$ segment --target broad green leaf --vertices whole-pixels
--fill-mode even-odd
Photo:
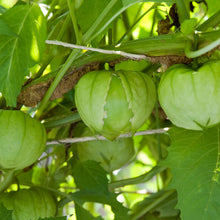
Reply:
[[[108,195],[94,192],[83,191],[79,191],[77,192],[72,194],[71,196],[73,199],[77,204],[82,206],[83,203],[87,201],[88,202],[92,202],[96,203],[107,204],[111,206],[112,211],[113,211],[115,216],[114,220],[117,220],[128,219],[128,209],[121,204],[121,203],[117,201],[117,194],[108,192],[110,193]]]
[[[28,69],[36,63],[40,61],[42,52],[43,52],[45,44],[44,42],[46,38],[46,30],[45,19],[38,5],[34,5],[30,7],[23,5],[19,5],[10,9],[6,12],[0,17],[3,22],[17,35],[17,37],[11,36],[6,36],[1,34],[0,39],[0,91],[4,96],[7,102],[7,106],[16,106],[16,101],[18,93],[19,94],[21,87],[24,82],[24,77],[29,75]]]
[[[0,0],[0,5],[3,7],[7,9],[10,8],[17,3],[17,0]]]
[[[6,35],[16,37],[16,35],[5,22],[1,19],[0,20],[0,37],[2,35]]]
[[[177,189],[178,199],[177,208],[181,210],[181,216],[182,220],[192,219],[192,215],[194,220],[214,220],[219,219],[220,213],[220,191],[219,160],[220,150],[219,127],[215,127],[202,131],[195,131],[178,128],[172,128],[169,132],[171,139],[171,145],[169,148],[169,153],[167,159],[161,163],[170,167],[173,178],[170,187]]]
[[[107,174],[105,170],[100,166],[98,162],[93,161],[89,161],[81,162],[79,160],[75,160],[74,162],[73,171],[73,176],[77,187],[81,190],[94,192],[99,193],[108,194],[108,180],[106,174]]]
[[[111,205],[110,206],[115,215],[115,220],[128,219],[128,209],[124,207],[121,203],[117,201],[117,194],[112,193],[108,191],[108,181],[106,176],[106,172],[97,162],[93,161],[89,161],[81,162],[73,158],[73,175],[76,186],[81,190],[71,195],[71,196],[77,205],[82,206],[84,202],[92,202]]]
[[[76,204],[75,205],[75,209],[77,220],[104,220],[102,217],[98,216],[99,217],[94,217],[89,211],[80,206]]]
[[[0,219],[8,220],[12,220],[12,212],[14,211],[10,210],[7,210],[2,204],[1,202],[0,204]]]

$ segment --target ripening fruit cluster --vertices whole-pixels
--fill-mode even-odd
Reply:
[[[150,77],[140,72],[126,71],[95,71],[87,74],[81,78],[76,87],[76,92],[75,97],[77,108],[81,117],[84,122],[90,129],[99,133],[112,140],[121,134],[129,132],[136,132],[146,121],[153,109],[156,99],[156,93],[154,83]],[[170,67],[163,75],[160,82],[158,90],[158,97],[161,106],[173,124],[186,129],[199,130],[218,124],[220,121],[220,60],[214,60],[206,63],[196,70],[194,70],[188,66],[183,64],[177,64]]]
[[[154,107],[156,100],[156,90],[153,80],[146,74],[140,72],[122,71],[95,71],[88,73],[81,78],[76,87],[75,94],[76,105],[79,113],[84,123],[89,126],[80,131],[80,136],[90,136],[98,133],[110,140],[79,143],[77,145],[78,158],[83,161],[91,159],[100,162],[101,166],[108,172],[118,169],[131,159],[134,152],[134,148],[132,139],[115,139],[121,134],[130,132],[134,133],[146,122]],[[172,66],[163,74],[159,84],[158,93],[159,102],[168,117],[174,125],[187,129],[200,130],[220,123],[220,61],[211,61],[204,64],[199,68],[195,70],[184,64],[177,64]]]
[[[104,140],[77,144],[77,156],[81,161],[90,160],[98,161],[103,168],[108,172],[118,169],[131,160],[134,154],[134,147],[132,138],[117,139],[118,136],[125,133],[134,133],[145,123],[152,112],[156,101],[156,92],[155,85],[151,77],[141,72],[118,70],[120,71],[111,71],[104,70],[89,72],[80,79],[75,89],[75,100],[78,111],[84,123],[82,129],[80,129],[79,136],[90,136],[94,134],[101,134],[110,140]],[[178,64],[172,66],[163,74],[158,87],[158,96],[159,102],[170,121],[175,125],[186,129],[199,130],[220,124],[220,60],[208,61],[196,70],[195,70],[186,65]],[[45,149],[46,141],[46,132],[44,126],[39,122],[21,111],[13,110],[0,110],[0,170],[4,172],[20,170],[31,165],[38,159]],[[37,189],[30,189],[28,190],[21,190],[17,192],[5,193],[1,195],[0,200],[6,208],[23,211],[15,211],[13,220],[24,220],[29,218],[33,214],[32,219],[38,219],[38,217],[54,216],[56,206],[51,195],[43,193]],[[34,201],[37,205],[39,212],[32,213],[32,206],[21,199],[24,197],[28,198],[36,197]],[[47,213],[46,206],[42,206],[43,202],[50,206],[51,213]],[[16,202],[16,200],[22,201],[23,203]]]

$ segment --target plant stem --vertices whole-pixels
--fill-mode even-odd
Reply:
[[[220,10],[218,11],[212,16],[207,20],[196,28],[198,32],[199,31],[206,31],[209,27],[213,27],[217,25],[219,25],[220,21]]]
[[[190,10],[189,5],[189,0],[176,0],[177,7],[178,9],[178,13],[180,20],[181,24],[184,20],[189,19],[190,19],[190,13],[189,15]]]
[[[122,12],[122,19],[125,29],[128,30],[130,26],[130,25],[128,17],[127,11],[126,10]]]
[[[156,21],[157,12],[157,8],[156,6],[153,14],[153,20],[150,32],[150,37],[154,36],[153,35],[154,28]]]
[[[144,13],[134,22],[124,35],[118,40],[117,44],[121,43],[122,41],[125,37],[125,36],[129,34],[141,19],[153,9],[158,5],[156,3],[152,6]]]
[[[131,217],[130,220],[136,220],[140,218],[140,217],[148,212],[154,208],[159,204],[160,204],[170,196],[174,193],[175,193],[175,190],[171,190],[164,192],[164,194],[163,195],[156,199],[150,204],[144,207],[140,210],[139,211],[134,213]]]
[[[76,40],[77,44],[80,44],[81,40],[81,38],[77,23],[77,20],[75,15],[74,6],[75,5],[71,4],[71,0],[67,0],[68,5],[71,19],[72,20],[73,28],[75,32]]]
[[[5,174],[3,182],[0,183],[0,192],[2,192],[9,187],[12,182],[14,175],[15,170],[14,172],[14,170],[10,170],[10,171],[5,172]]]
[[[81,120],[81,118],[78,113],[74,113],[73,115],[72,113],[64,117],[61,117],[50,120],[50,119],[44,122],[45,129],[46,128],[52,128],[65,125],[72,123],[73,123],[77,122]]]
[[[220,38],[218,38],[218,39],[202,48],[195,51],[191,50],[192,44],[191,46],[191,41],[189,41],[186,43],[185,52],[185,53],[188,58],[195,58],[200,56],[204,54],[213,49],[219,45],[220,45]]]
[[[162,158],[161,144],[160,141],[160,135],[161,134],[157,133],[157,140],[158,156],[158,164]],[[155,108],[156,120],[156,124],[158,130],[160,128],[159,113],[159,106],[158,101],[157,101],[156,100]],[[158,97],[157,99],[158,100]]]
[[[54,2],[53,0],[50,6],[48,11],[47,12],[46,16],[44,16],[48,19],[49,16],[54,9],[54,8],[56,4],[55,0]]]
[[[130,178],[116,181],[109,183],[109,188],[112,189],[113,189],[125,186],[126,185],[134,185],[147,182],[148,181],[157,174],[167,169],[167,167],[161,166],[158,166],[154,167],[148,172],[144,174],[137,177]]]
[[[93,39],[94,39],[96,35],[97,37],[97,31],[98,33],[101,32],[96,30],[97,28],[103,20],[105,17],[116,3],[118,1],[116,0],[111,0],[107,6],[105,8],[100,15],[91,26],[88,31],[84,34],[83,38],[83,42],[86,43],[87,43]],[[96,32],[95,34],[93,33]]]
[[[48,65],[50,64],[54,57],[54,56],[58,55],[56,53],[56,48],[55,46],[47,57],[46,59],[37,73],[31,78],[35,79],[39,78],[43,73]],[[70,19],[70,17],[71,16],[67,15],[60,30],[57,35],[56,39],[59,40],[63,37],[63,35],[67,30]],[[50,39],[51,35],[55,34],[53,33],[58,29],[56,29],[59,24],[60,23],[56,24],[52,31],[48,34],[48,39]]]
[[[57,74],[49,89],[47,91],[41,103],[40,104],[35,116],[35,118],[37,118],[39,119],[42,114],[45,107],[50,98],[60,81],[68,69],[72,64],[72,63],[79,53],[79,51],[77,50],[73,50],[69,56],[65,63]]]

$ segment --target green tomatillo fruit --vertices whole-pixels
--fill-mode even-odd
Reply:
[[[46,134],[44,126],[40,122],[21,111],[13,110],[0,110],[0,169],[5,170],[19,170],[31,165],[36,161],[43,152],[45,148],[46,144]]]
[[[154,84],[151,78],[144,73],[132,71],[111,71],[103,70],[101,71],[95,71],[88,73],[81,78],[76,87],[75,100],[78,111],[82,119],[87,126],[111,140],[115,139],[118,136],[123,133],[134,132],[144,124],[154,108],[156,93]]]
[[[32,188],[28,189],[21,189],[18,191],[13,191],[0,194],[0,203],[2,203],[8,210],[12,210],[12,220],[37,220],[40,218],[50,217],[54,217],[56,213],[57,207],[56,201],[53,197],[48,191],[37,188]]]
[[[99,162],[102,167],[109,173],[115,170],[120,168],[132,159],[135,153],[133,142],[133,138],[120,138],[113,141],[107,140],[103,140],[91,141],[80,143],[80,142],[76,144],[77,148],[77,155],[81,162],[82,161],[93,160]],[[78,134],[76,134],[78,137],[79,133],[81,137],[87,136],[91,136],[92,134],[91,130],[88,127],[84,127],[80,125],[81,126],[77,126],[75,130],[76,130]]]
[[[167,70],[162,77],[159,85],[158,92],[159,99],[161,106],[173,124],[177,125],[176,126],[194,130],[201,130],[207,127],[214,126],[220,122],[220,61],[218,60],[216,61],[210,61],[204,64],[197,70],[192,70],[189,66],[182,64],[178,64],[174,65],[167,69]]]

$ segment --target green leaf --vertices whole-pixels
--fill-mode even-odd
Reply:
[[[114,212],[115,216],[114,220],[117,220],[128,219],[128,209],[121,204],[121,203],[117,201],[117,194],[108,192],[110,193],[108,195],[99,193],[84,191],[79,191],[77,192],[72,194],[71,196],[73,199],[77,204],[82,206],[83,202],[93,202],[97,203],[106,204],[110,205],[113,212]]]
[[[8,220],[12,220],[12,212],[14,211],[10,210],[7,210],[0,202],[0,219]]]
[[[197,19],[195,18],[191,18],[193,19],[188,19],[184,21],[181,25],[181,31],[185,37],[186,36],[191,35],[195,33],[195,27],[197,23]]]
[[[86,220],[84,219],[89,220],[104,220],[102,217],[98,216],[99,217],[94,217],[91,213],[82,207],[76,204],[75,205],[75,210],[77,218],[77,220]]]
[[[219,218],[220,214],[219,205],[220,207],[220,195],[219,156],[220,152],[219,139],[219,127],[215,127],[202,131],[195,131],[178,128],[172,128],[169,132],[172,144],[169,148],[169,153],[167,159],[161,163],[170,167],[173,178],[170,187],[177,189],[178,197],[178,201],[177,208],[181,210],[181,216],[183,220],[188,219],[192,219],[192,215],[194,220],[214,220]]]
[[[21,87],[24,82],[24,77],[29,75],[28,68],[32,66],[36,63],[41,59],[41,55],[45,47],[46,31],[45,19],[40,9],[37,5],[30,7],[22,5],[18,5],[10,9],[1,16],[2,21],[17,35],[17,37],[11,36],[6,36],[1,34],[0,39],[0,83],[0,91],[4,96],[7,102],[7,106],[16,106],[16,101],[18,93],[19,94]],[[4,30],[8,33],[7,29]]]
[[[72,161],[73,165],[73,174],[75,182],[77,186],[80,190],[72,194],[71,196],[77,205],[82,206],[84,202],[92,202],[111,205],[110,206],[115,215],[115,220],[128,219],[128,209],[124,207],[121,203],[117,201],[117,194],[109,192],[108,187],[108,180],[106,176],[106,172],[97,162],[93,161],[86,161],[81,163],[80,161],[74,158]]]
[[[15,37],[16,35],[5,22],[1,19],[0,20],[0,35],[4,35],[13,36]]]
[[[215,13],[220,10],[220,7],[219,0],[210,0],[206,1],[206,2],[208,6],[208,12],[211,16],[212,15]]]
[[[89,161],[81,162],[78,160],[74,160],[73,172],[73,176],[77,187],[81,190],[89,191],[108,195],[108,180],[106,174],[107,174],[105,170],[100,166],[98,162],[93,161]]]
[[[160,217],[166,218],[167,217],[175,217],[179,215],[179,211],[174,209],[177,202],[177,198],[176,191],[174,190],[167,190],[163,191],[160,191],[151,195],[146,197],[143,201],[136,203],[132,209],[131,213],[131,217],[132,219],[136,219],[139,217],[148,213],[157,213],[157,216]]]
[[[190,18],[190,0],[176,0],[177,7],[178,11],[177,9],[179,17],[181,23],[185,20]]]

